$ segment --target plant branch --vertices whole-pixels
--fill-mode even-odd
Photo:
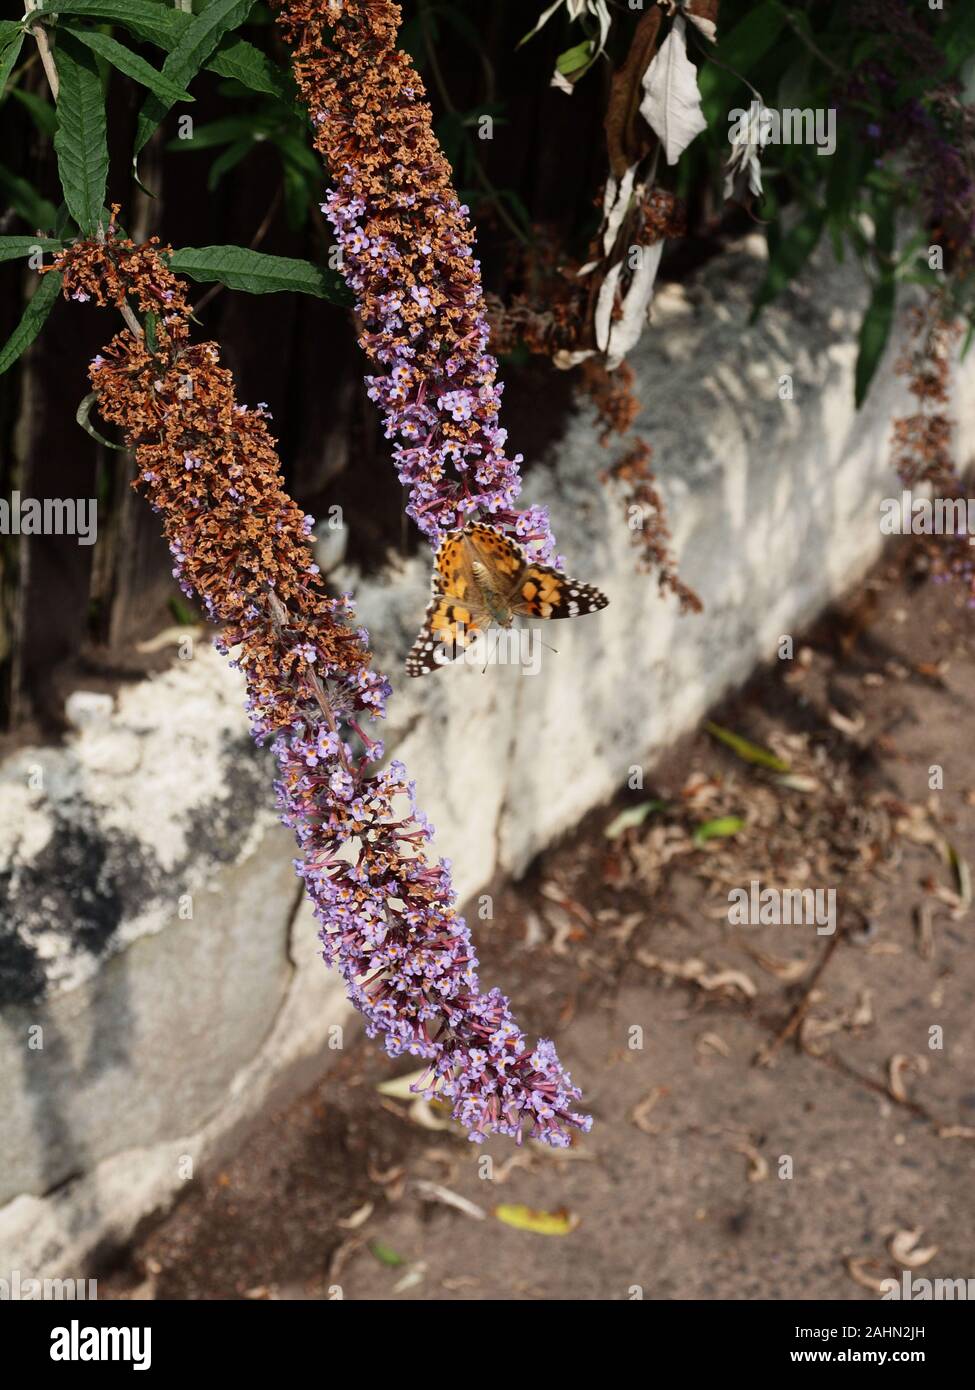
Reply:
[[[59,93],[59,78],[49,36],[42,22],[38,21],[30,24],[30,30],[36,42],[39,54],[55,103],[57,102]],[[25,0],[25,7],[28,14],[38,10],[41,0]]]

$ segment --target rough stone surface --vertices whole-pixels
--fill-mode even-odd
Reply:
[[[268,1100],[321,1069],[348,1013],[339,986],[319,962],[310,912],[298,910],[289,839],[274,823],[270,760],[248,743],[239,678],[206,646],[189,661],[118,695],[112,715],[82,720],[63,748],[25,749],[0,767],[0,1267],[36,1274],[68,1270],[104,1240],[122,1240],[143,1215],[171,1200],[185,1176],[185,1161],[211,1163]],[[820,262],[802,287],[748,328],[749,298],[761,267],[747,243],[657,299],[656,326],[634,355],[647,435],[670,512],[682,575],[703,597],[704,615],[683,617],[636,568],[619,498],[593,481],[605,458],[589,415],[580,413],[529,482],[526,499],[547,501],[571,572],[606,589],[612,604],[597,617],[553,625],[537,676],[512,667],[450,669],[416,681],[398,675],[385,742],[409,767],[464,899],[501,871],[518,874],[535,854],[699,718],[716,699],[865,571],[880,550],[879,503],[900,490],[889,469],[890,420],[905,409],[905,393],[891,371],[894,345],[860,414],[853,411],[852,377],[864,290],[858,270]],[[379,667],[397,674],[425,607],[429,559],[425,555],[362,586],[348,570],[335,573],[340,587],[356,587]],[[975,353],[957,376],[958,458],[967,463],[975,438]],[[794,400],[779,399],[779,379],[793,379]],[[43,1027],[44,1050],[27,1046],[34,1025]]]

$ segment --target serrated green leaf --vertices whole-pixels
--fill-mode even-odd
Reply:
[[[48,251],[62,250],[63,243],[59,240],[29,236],[0,236],[0,262],[16,259],[29,257],[35,250]]]
[[[60,272],[54,270],[45,273],[31,298],[17,327],[0,351],[0,374],[8,370],[36,338],[53,307],[60,291],[62,279]]]
[[[347,302],[348,296],[338,275],[306,261],[261,253],[233,245],[201,247],[186,247],[174,253],[170,263],[172,269],[200,282],[219,281],[230,288],[253,293],[298,292],[338,302]]]
[[[8,39],[0,52],[0,96],[2,96],[9,78],[18,59],[24,40],[24,32],[19,32],[12,40]]]
[[[171,105],[178,101],[192,102],[194,98],[190,94],[168,79],[140,56],[100,31],[92,29],[82,29],[61,25],[60,30],[72,33],[76,39],[94,51],[114,67],[138,83],[148,88],[161,99]]]
[[[62,15],[69,14],[104,20],[122,25],[136,36],[167,50],[174,47],[193,19],[190,15],[151,0],[50,0],[33,13]]]
[[[253,91],[270,95],[289,103],[293,98],[286,79],[267,56],[257,47],[236,35],[228,35],[222,40],[216,51],[206,64],[207,68],[225,77],[232,78]]]
[[[255,0],[212,0],[200,14],[194,16],[167,57],[162,70],[166,78],[182,87],[186,86],[196,75],[210,57],[222,37],[244,22]],[[133,153],[137,156],[164,117],[172,104],[150,93],[140,110]]]
[[[739,758],[748,763],[765,767],[779,773],[787,773],[791,771],[789,764],[768,750],[729,730],[711,721],[706,721],[704,727],[711,735],[731,749]]]
[[[16,40],[18,36],[23,36],[23,30],[20,21],[14,20],[8,20],[4,21],[0,21],[0,50],[5,48]]]
[[[96,391],[92,391],[81,400],[76,415],[76,422],[94,439],[112,450],[123,451],[125,446],[110,441],[97,431],[91,423],[90,418],[91,411],[98,399]]]
[[[893,277],[885,276],[875,285],[872,297],[861,326],[859,337],[859,347],[855,375],[855,402],[858,409],[865,398],[889,338],[893,319],[896,300],[896,286]]]
[[[54,141],[62,190],[70,212],[83,234],[92,234],[97,228],[105,202],[109,160],[104,92],[94,55],[66,34],[61,34],[58,46],[57,63],[60,81],[57,105],[58,128]]]

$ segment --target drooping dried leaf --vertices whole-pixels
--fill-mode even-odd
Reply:
[[[689,21],[713,43],[716,39],[719,0],[686,0],[684,11]]]
[[[621,260],[609,269],[600,286],[593,320],[596,344],[600,351],[604,352],[608,349],[612,316],[615,305],[616,294],[623,267]]]
[[[642,80],[654,54],[662,16],[660,9],[655,4],[637,23],[625,63],[613,74],[605,123],[610,169],[616,179],[621,180],[629,167],[643,158],[652,150],[654,137],[638,109],[643,96]]]
[[[603,241],[603,250],[605,257],[610,255],[629,207],[633,192],[636,169],[635,163],[627,168],[619,181],[612,175],[607,181],[603,203],[604,222]]]
[[[702,108],[696,68],[687,55],[686,40],[686,23],[682,14],[678,13],[666,38],[647,69],[643,79],[644,97],[639,109],[646,122],[660,138],[668,164],[674,164],[693,139],[707,127]]]
[[[613,371],[637,343],[648,320],[653,291],[665,243],[662,239],[648,247],[642,247],[642,256],[624,296],[621,317],[611,325],[607,353],[607,368]]]

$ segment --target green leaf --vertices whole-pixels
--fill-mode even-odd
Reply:
[[[692,837],[695,845],[700,845],[714,838],[727,838],[735,835],[746,825],[742,818],[735,816],[724,816],[703,823],[696,828]]]
[[[54,229],[57,216],[56,210],[52,204],[38,195],[30,181],[0,165],[0,193],[24,221],[36,228]]]
[[[171,104],[180,101],[192,102],[194,98],[150,65],[147,61],[110,37],[97,30],[89,29],[78,29],[62,24],[60,32],[69,31],[79,41],[101,56],[114,67],[151,91],[161,99]]]
[[[17,327],[0,352],[0,374],[6,371],[22,354],[36,338],[48,316],[60,291],[62,279],[60,272],[50,271],[45,273],[31,298]]]
[[[379,1262],[389,1267],[399,1267],[406,1263],[405,1259],[390,1247],[377,1240],[373,1240],[369,1245],[370,1251]]]
[[[284,76],[268,57],[258,48],[236,35],[229,35],[224,38],[206,65],[211,70],[225,77],[234,79],[252,91],[267,94],[289,103],[293,100],[293,95]]]
[[[217,186],[221,178],[244,159],[254,146],[254,142],[249,136],[231,143],[214,161],[209,170],[207,181],[208,190],[213,191]]]
[[[863,141],[854,139],[850,132],[845,132],[831,161],[826,180],[826,203],[831,216],[841,217],[850,213],[853,208],[857,191],[865,173],[870,167],[870,151]]]
[[[183,88],[193,79],[210,56],[223,36],[243,23],[255,0],[212,0],[203,11],[192,18],[164,63],[162,72],[166,78]],[[166,114],[172,104],[150,93],[139,113],[134,149],[136,157]]]
[[[969,4],[965,5],[954,4],[949,7],[950,12],[939,29],[935,41],[944,53],[948,64],[948,74],[952,75],[975,50],[975,8]]]
[[[342,303],[348,302],[348,295],[338,275],[306,261],[261,253],[233,245],[183,248],[173,254],[170,264],[173,271],[184,274],[199,282],[219,281],[230,288],[253,293],[300,292]]]
[[[616,816],[604,830],[604,836],[608,839],[615,839],[620,837],[627,829],[634,828],[642,824],[651,813],[665,809],[666,803],[660,800],[651,800],[634,807],[626,808]]]
[[[896,285],[892,276],[884,276],[875,286],[871,300],[861,325],[859,340],[859,349],[855,374],[855,401],[858,408],[866,397],[869,387],[888,341],[893,320],[896,298]]]
[[[24,33],[19,31],[12,41],[8,40],[0,53],[0,95],[2,95],[8,80],[20,54],[24,39]]]
[[[108,448],[119,451],[124,451],[125,446],[110,441],[97,431],[91,423],[90,418],[91,410],[97,402],[98,396],[96,390],[87,394],[80,403],[76,415],[76,421],[90,436]]]
[[[556,60],[556,67],[559,72],[566,76],[585,69],[590,63],[592,59],[592,45],[588,39],[570,48],[559,54]]]
[[[180,597],[173,595],[168,600],[168,606],[175,619],[179,624],[192,627],[198,625],[199,617],[190,606],[185,603]]]
[[[783,235],[770,259],[766,276],[756,294],[753,305],[752,322],[756,318],[762,307],[776,298],[794,279],[813,252],[822,232],[826,215],[824,209],[816,208]]]
[[[786,20],[781,4],[776,0],[762,0],[751,7],[737,25],[723,33],[719,25],[715,56],[722,67],[706,62],[699,68],[698,83],[709,122],[715,120],[722,108],[726,111],[729,105],[747,107],[751,95],[746,91],[739,102],[734,95],[742,91],[741,72],[751,75],[764,54],[776,44]]]
[[[57,129],[57,118],[55,108],[48,100],[22,88],[17,87],[12,89],[10,94],[27,109],[39,130],[48,137],[53,137]]]
[[[264,133],[262,125],[250,116],[229,116],[201,125],[195,125],[189,138],[176,137],[166,143],[166,149],[175,152],[195,152],[229,143],[237,138],[246,139],[251,142],[259,135]]]
[[[44,8],[47,13],[70,14],[108,21],[122,25],[138,38],[147,41],[168,52],[174,50],[194,20],[192,15],[150,0],[63,0],[62,4],[51,0]],[[233,34],[225,34],[202,66],[223,76],[237,80],[252,90],[274,96],[290,103],[293,97],[287,78],[260,49]],[[189,78],[177,84],[185,86]]]
[[[706,720],[704,727],[711,735],[731,749],[739,758],[750,764],[762,766],[779,773],[787,773],[791,770],[789,764],[768,750],[713,722]]]
[[[307,223],[309,208],[309,191],[305,176],[286,163],[282,171],[282,178],[284,194],[285,215],[288,227],[292,230],[299,230]]]
[[[966,910],[972,906],[972,879],[971,870],[967,862],[950,841],[944,840],[944,852],[947,861],[954,871],[956,878],[958,895],[961,900],[961,905]]]
[[[35,14],[78,15],[120,24],[136,36],[167,50],[175,46],[180,36],[193,20],[190,15],[151,0],[51,0],[37,10]]]
[[[0,21],[0,50],[4,49],[9,45],[15,42],[18,36],[23,37],[23,29],[20,21],[14,20],[7,20],[5,21]]]
[[[97,228],[105,202],[109,158],[104,93],[94,56],[64,33],[58,43],[57,58],[60,86],[57,104],[58,128],[54,141],[62,190],[70,212],[83,234],[92,234]]]
[[[63,248],[63,243],[59,240],[29,236],[0,236],[0,262],[28,257],[37,250],[46,251],[55,251]]]

